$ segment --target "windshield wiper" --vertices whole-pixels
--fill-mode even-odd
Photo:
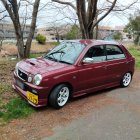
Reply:
[[[59,61],[57,62],[59,62],[72,65],[72,63],[61,60]]]
[[[58,62],[58,60],[54,58],[49,56],[45,56],[44,58],[46,58],[50,60]]]
[[[52,55],[58,53],[59,53],[63,54],[61,53],[65,54],[65,52],[61,51],[57,51],[53,52],[47,55]]]

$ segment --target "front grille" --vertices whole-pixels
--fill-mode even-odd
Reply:
[[[27,74],[22,71],[18,69],[18,76],[22,79],[26,81],[27,81],[28,77]]]

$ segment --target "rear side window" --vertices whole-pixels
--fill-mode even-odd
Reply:
[[[125,58],[125,56],[123,52],[118,46],[110,45],[106,45],[106,46],[107,60],[120,59]]]

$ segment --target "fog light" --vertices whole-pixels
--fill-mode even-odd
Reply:
[[[37,91],[36,90],[32,90],[32,94],[33,93],[37,94]]]
[[[30,75],[28,78],[28,82],[32,82],[32,77]]]

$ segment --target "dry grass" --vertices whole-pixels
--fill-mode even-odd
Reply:
[[[132,49],[132,48],[136,49],[140,49],[140,46],[133,45],[135,44],[133,43],[124,43],[124,46],[128,49]]]
[[[31,48],[31,53],[34,53],[47,52],[47,50],[55,46],[54,45],[53,43],[47,43],[43,45],[36,43],[38,42],[33,42]],[[12,43],[4,43],[2,48],[3,48],[4,51],[8,52],[8,54],[13,55],[17,54],[17,49],[16,44]]]

